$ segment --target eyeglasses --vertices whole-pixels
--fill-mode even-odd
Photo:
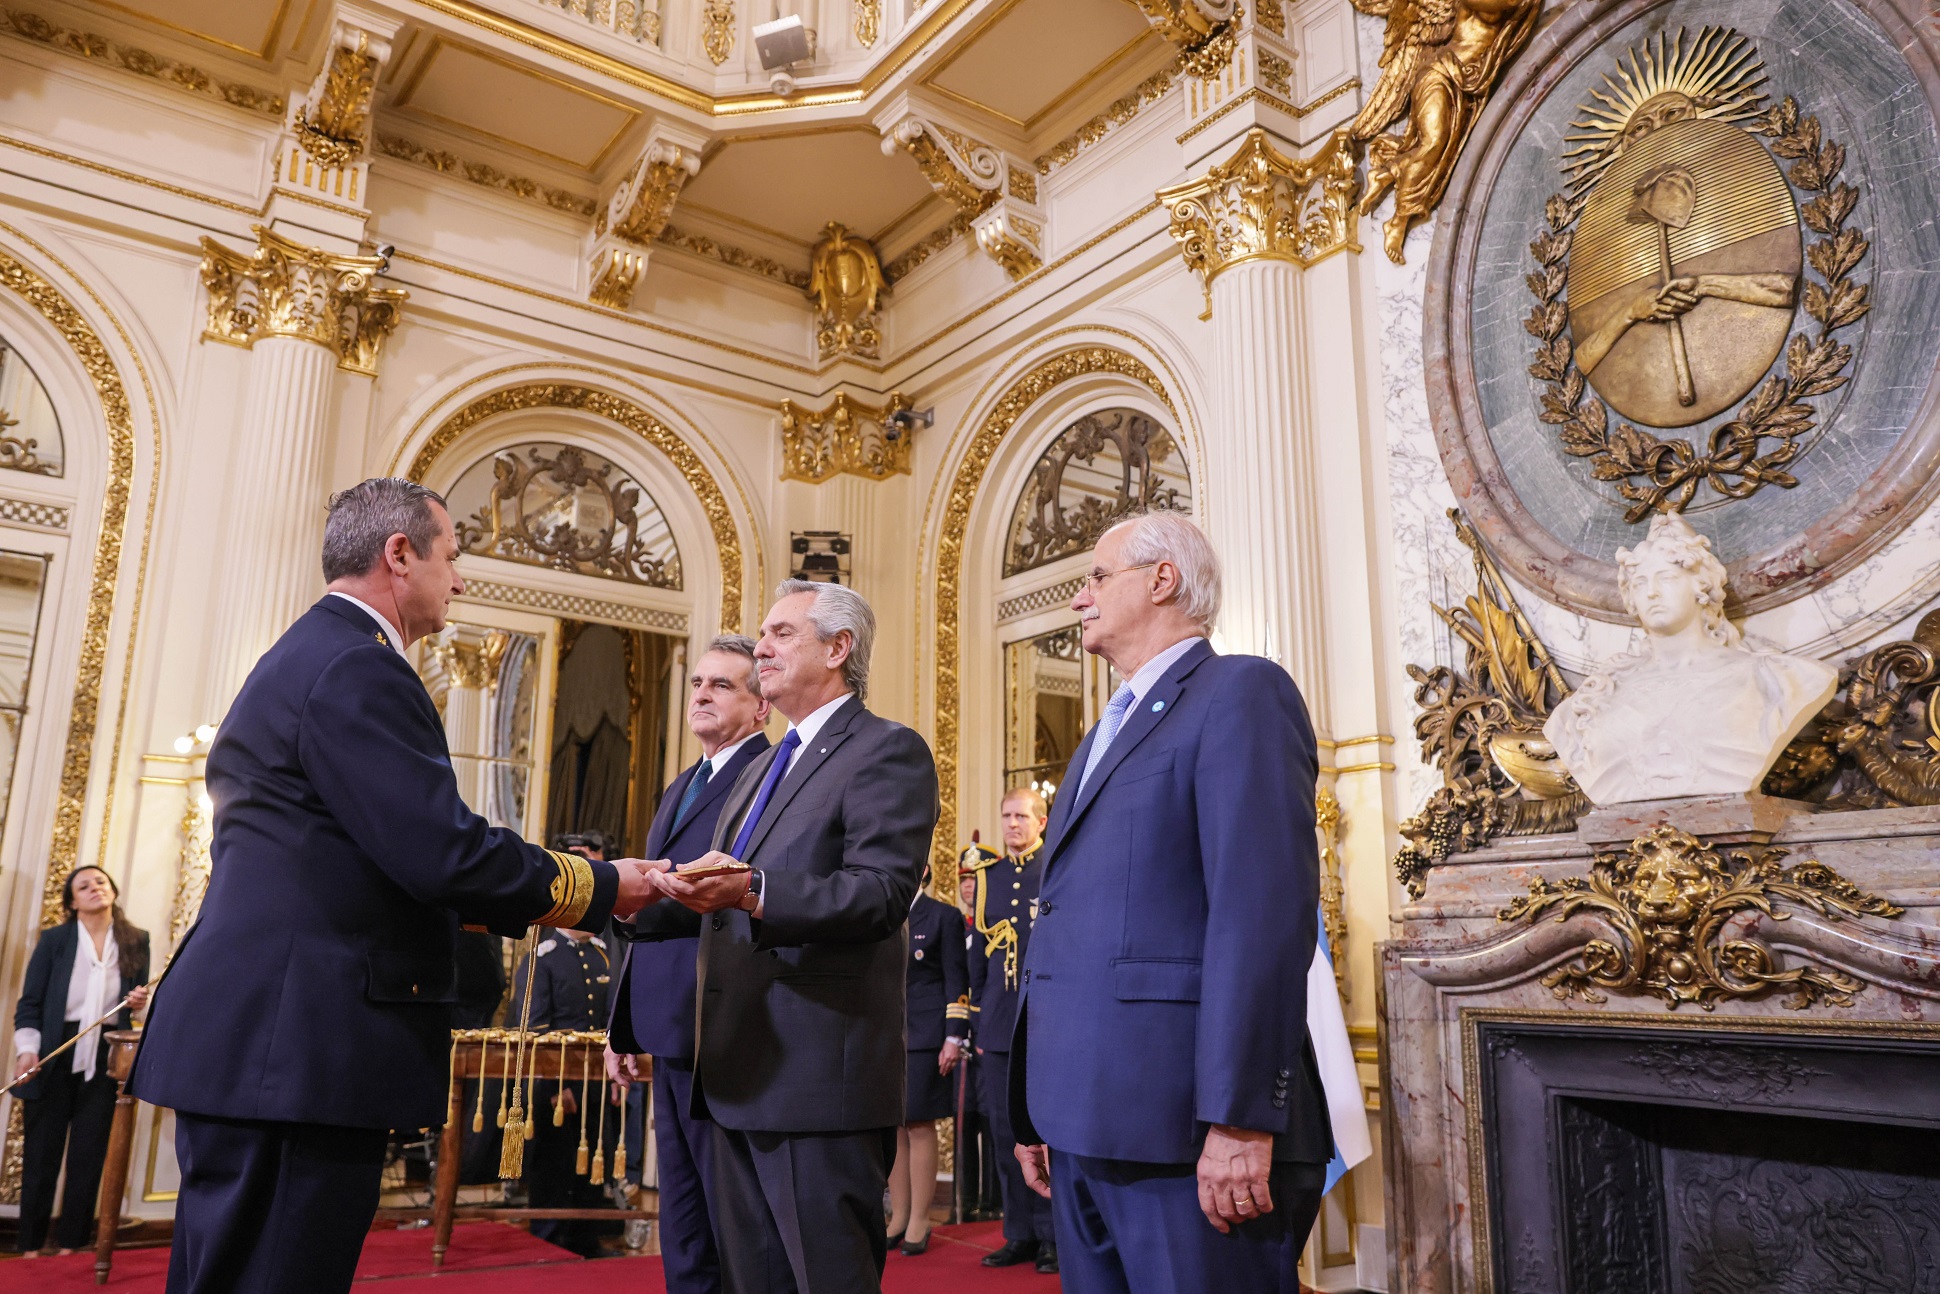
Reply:
[[[1114,570],[1104,570],[1095,568],[1081,580],[1081,587],[1095,594],[1111,576],[1129,571],[1149,568],[1158,565],[1158,560]]]

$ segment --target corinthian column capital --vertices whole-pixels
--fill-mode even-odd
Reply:
[[[1254,259],[1277,259],[1306,267],[1341,250],[1359,251],[1355,205],[1357,182],[1352,145],[1345,130],[1335,132],[1318,151],[1304,158],[1292,158],[1275,147],[1263,129],[1250,130],[1228,160],[1213,165],[1203,177],[1158,191],[1157,199],[1170,213],[1169,233],[1176,239],[1189,269],[1202,278],[1210,303],[1211,283],[1227,267]]]
[[[406,291],[373,284],[387,263],[382,257],[334,253],[299,243],[265,226],[254,227],[259,241],[253,253],[238,252],[205,237],[201,276],[209,297],[205,338],[247,347],[263,336],[285,336],[313,342],[335,352],[339,369],[373,375],[383,346],[399,320]]]

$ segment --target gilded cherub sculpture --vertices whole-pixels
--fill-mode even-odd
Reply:
[[[1412,225],[1429,214],[1443,197],[1462,148],[1508,63],[1530,39],[1542,8],[1542,0],[1351,0],[1358,11],[1386,19],[1380,79],[1350,129],[1354,140],[1368,142],[1368,178],[1360,209],[1366,215],[1391,188],[1395,195],[1395,211],[1385,225],[1384,246],[1391,261],[1402,263],[1405,238]],[[1400,134],[1382,134],[1406,112],[1409,120]]]
[[[851,354],[867,358],[879,357],[880,331],[877,313],[881,295],[888,287],[876,251],[868,240],[852,235],[841,223],[830,221],[813,251],[808,295],[816,301],[818,351],[823,359],[839,354]]]
[[[1616,553],[1624,602],[1646,633],[1642,648],[1603,663],[1551,712],[1543,729],[1564,766],[1595,805],[1705,795],[1754,793],[1787,744],[1832,697],[1838,677],[1836,668],[1809,658],[1752,649],[1725,615],[1726,571],[1705,539],[1679,514],[1658,514],[1643,544]]]

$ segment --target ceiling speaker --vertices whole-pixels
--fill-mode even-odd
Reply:
[[[808,37],[801,18],[796,14],[752,27],[756,48],[763,70],[773,71],[810,58]]]

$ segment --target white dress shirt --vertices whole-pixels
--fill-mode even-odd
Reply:
[[[845,692],[839,697],[818,708],[800,722],[791,726],[799,735],[800,746],[790,755],[790,762],[781,775],[785,778],[794,761],[815,739],[836,710],[853,696],[853,692]]]
[[[1142,702],[1146,695],[1172,665],[1196,644],[1204,640],[1200,634],[1183,639],[1160,652],[1142,666],[1129,681],[1134,697],[1134,703]]]
[[[732,759],[735,753],[762,730],[758,728],[737,742],[724,746],[714,754],[705,758],[710,765],[710,781]]]
[[[375,619],[385,632],[389,644],[402,657],[406,656],[403,636],[391,622],[378,611],[359,599],[345,592],[332,590],[330,595],[342,598],[359,608]]]
[[[121,996],[118,947],[111,929],[104,938],[102,950],[97,956],[90,933],[77,923],[76,953],[69,977],[63,1020],[84,1024],[97,1020],[119,1001]],[[72,1069],[87,1079],[93,1079],[97,1068],[99,1031],[95,1030],[74,1045]],[[16,1054],[40,1054],[43,1040],[39,1029],[21,1028],[15,1031]]]

